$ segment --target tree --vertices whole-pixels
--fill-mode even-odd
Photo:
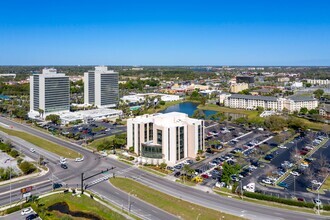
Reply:
[[[259,106],[255,109],[259,112],[257,113],[262,113],[264,110],[264,108],[260,106]]]
[[[189,165],[184,165],[182,169],[182,170],[184,174],[183,177],[185,181],[188,175],[189,176],[191,177],[194,172],[194,168],[193,170]]]
[[[305,122],[298,118],[292,117],[288,120],[288,127],[293,129],[296,130],[306,130],[307,126]]]
[[[29,174],[35,171],[36,169],[36,168],[32,163],[26,161],[22,162],[19,166],[19,167],[22,171],[25,174]]]
[[[46,120],[48,120],[55,124],[60,124],[61,123],[60,116],[55,114],[51,114],[47,116],[46,115]]]
[[[302,107],[300,110],[300,113],[305,115],[306,113],[307,115],[308,109],[306,107]]]
[[[313,93],[317,99],[321,98],[324,93],[324,90],[322,89],[318,89],[313,92]]]
[[[199,109],[196,109],[193,114],[192,117],[193,118],[201,119],[205,119],[206,116],[203,110]]]
[[[311,83],[307,83],[304,85],[308,88],[312,86],[312,84]]]
[[[308,114],[313,115],[318,115],[319,113],[320,112],[316,109],[312,109],[308,111]]]
[[[284,129],[284,128],[288,126],[286,119],[284,117],[272,115],[266,118],[264,123],[266,127],[272,131],[280,131]]]
[[[43,117],[44,111],[43,109],[38,108],[39,117]]]
[[[231,179],[231,175],[236,174],[239,172],[240,166],[238,164],[232,165],[231,165],[226,162],[224,162],[222,168],[223,168],[222,172],[222,176],[221,180],[227,184],[228,185],[230,183]]]

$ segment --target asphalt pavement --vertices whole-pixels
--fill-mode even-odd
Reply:
[[[295,220],[310,219],[327,219],[327,217],[319,216],[307,213],[303,213],[256,204],[220,196],[212,193],[207,193],[191,187],[185,186],[145,172],[139,169],[130,168],[131,166],[110,158],[102,158],[98,159],[98,156],[83,148],[75,144],[71,143],[34,129],[30,127],[13,122],[1,117],[0,122],[11,125],[19,129],[72,149],[84,155],[85,160],[80,167],[73,169],[73,173],[66,171],[58,174],[60,179],[64,179],[67,183],[74,184],[80,184],[80,172],[92,173],[100,169],[99,167],[116,166],[114,172],[121,173],[125,176],[133,178],[137,181],[150,187],[168,194],[200,205],[206,207],[236,215],[251,219],[291,219]],[[91,189],[107,199],[112,199],[116,198],[123,207],[127,206],[128,194],[118,190],[105,186],[102,183],[94,185]],[[135,201],[141,203],[137,211],[145,214],[147,213],[152,216],[156,216],[160,219],[171,219],[174,217],[166,212],[159,214],[157,210],[150,209],[150,205],[141,201]],[[50,189],[40,187],[39,191],[46,191]],[[0,205],[8,203],[0,198]],[[29,184],[32,180],[30,181],[18,184]],[[0,192],[5,192],[1,186]],[[122,170],[128,170],[127,172],[122,172]],[[147,217],[143,219],[149,219]]]

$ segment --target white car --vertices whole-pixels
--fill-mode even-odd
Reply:
[[[84,159],[84,157],[80,158],[76,158],[75,161],[76,162],[82,162]]]
[[[30,152],[34,153],[35,151],[35,149],[34,148],[30,148]]]
[[[263,183],[271,185],[272,183],[273,182],[269,179],[263,179],[262,181]]]
[[[107,156],[107,153],[104,151],[102,151],[101,154],[103,156]]]
[[[318,180],[312,180],[311,183],[317,185],[322,185],[322,183],[317,181]]]
[[[66,164],[67,160],[66,158],[62,157],[60,159],[60,164]]]
[[[278,148],[284,149],[288,148],[284,145],[279,145]]]
[[[292,171],[289,173],[295,176],[300,176],[300,174],[296,171]]]
[[[108,128],[104,131],[108,132],[112,129]]]
[[[30,206],[29,208],[24,209],[21,211],[21,215],[25,215],[29,214],[33,212],[33,210]]]

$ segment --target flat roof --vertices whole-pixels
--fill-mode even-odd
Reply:
[[[278,99],[277,97],[269,96],[258,96],[248,95],[236,94],[232,94],[232,95],[227,98],[231,98],[246,99],[258,100],[273,101],[277,101]]]

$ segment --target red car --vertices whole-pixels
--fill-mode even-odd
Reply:
[[[201,177],[205,179],[208,179],[210,177],[206,174],[202,174]]]
[[[303,202],[305,201],[304,198],[299,198],[301,197],[297,198],[298,201]]]

